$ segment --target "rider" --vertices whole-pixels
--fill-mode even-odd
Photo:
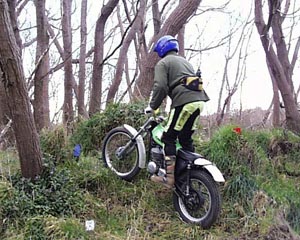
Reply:
[[[158,109],[164,99],[168,96],[172,99],[170,114],[169,112],[167,125],[162,137],[162,141],[164,144],[164,152],[167,176],[163,177],[155,175],[151,176],[151,180],[155,182],[161,183],[167,187],[172,188],[174,184],[174,175],[176,156],[176,139],[178,139],[183,149],[193,152],[194,150],[192,135],[195,129],[197,120],[203,107],[203,102],[208,101],[209,99],[204,90],[190,90],[187,86],[183,84],[183,80],[189,77],[196,77],[195,72],[192,65],[183,57],[178,55],[179,46],[177,39],[169,35],[165,35],[158,40],[154,47],[154,52],[156,52],[161,59],[155,66],[155,70],[154,83],[152,91],[152,95],[148,106],[144,111],[148,113]]]

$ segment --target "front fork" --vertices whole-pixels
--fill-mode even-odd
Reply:
[[[186,182],[187,184],[185,185],[185,189],[182,189],[179,185],[177,181],[175,181],[175,190],[174,190],[177,195],[182,198],[187,197],[190,195],[190,175],[192,174],[190,174],[192,167],[192,163],[193,162],[189,161],[186,168],[187,172],[186,177]],[[179,181],[181,181],[180,179]],[[182,185],[181,183],[180,185]],[[175,178],[176,180],[176,177]]]

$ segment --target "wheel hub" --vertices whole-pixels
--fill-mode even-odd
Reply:
[[[125,147],[123,146],[124,147],[120,147],[116,150],[115,155],[118,159],[124,158],[123,157]]]
[[[186,196],[184,200],[184,203],[187,208],[192,211],[196,211],[203,207],[205,200],[198,192],[194,190],[190,190],[190,192],[189,196]]]

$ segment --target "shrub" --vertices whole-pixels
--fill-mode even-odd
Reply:
[[[229,177],[238,175],[242,173],[249,172],[256,174],[264,170],[261,163],[267,159],[267,155],[263,148],[258,145],[258,141],[266,142],[267,141],[263,135],[257,139],[256,139],[254,134],[242,129],[239,133],[235,131],[236,127],[232,125],[228,125],[221,128],[212,136],[211,140],[205,143],[201,146],[199,148],[202,154],[206,156],[211,160],[216,163],[219,168],[220,168],[227,178]]]
[[[58,163],[67,159],[70,159],[71,155],[70,146],[69,147],[69,142],[66,131],[62,125],[53,129],[43,130],[40,135],[40,142],[42,151],[45,156],[49,158],[50,156],[56,162]]]
[[[246,208],[250,209],[253,196],[256,190],[257,192],[258,188],[254,178],[248,175],[243,174],[239,174],[239,175],[234,176],[230,179],[228,181],[224,189],[224,198],[228,201],[232,202],[233,203],[238,203]]]
[[[300,165],[299,161],[300,155],[300,137],[290,132],[283,130],[276,129],[272,131],[273,134],[269,145],[268,154],[272,158],[272,162],[278,172],[284,173],[291,176],[300,176]]]
[[[11,178],[11,184],[4,180],[0,181],[0,187],[2,190],[0,194],[1,201],[0,212],[0,219],[6,219],[5,223],[2,230],[3,231],[10,225],[24,226],[26,224],[26,219],[32,218],[34,222],[34,216],[43,216],[47,215],[56,216],[73,216],[80,213],[81,210],[84,205],[84,200],[82,192],[68,169],[62,169],[54,168],[54,164],[45,165],[42,175],[33,181],[23,178],[18,174],[13,175]],[[41,229],[40,224],[32,224],[36,226],[36,230]]]
[[[294,202],[290,202],[290,208],[287,215],[287,219],[288,221],[295,230],[300,233],[300,202],[296,203]]]
[[[73,145],[77,144],[81,144],[82,148],[84,154],[91,153],[94,151],[100,151],[102,141],[108,131],[115,127],[120,126],[125,123],[130,125],[136,127],[141,125],[145,119],[145,117],[142,110],[146,107],[144,102],[139,102],[131,104],[111,104],[106,107],[105,111],[100,113],[96,114],[89,119],[84,121],[79,122],[70,140]]]

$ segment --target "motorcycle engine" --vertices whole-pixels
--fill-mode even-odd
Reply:
[[[164,157],[163,151],[161,147],[155,147],[151,149],[151,160],[148,164],[148,172],[151,174],[157,174],[162,165],[162,164]]]

